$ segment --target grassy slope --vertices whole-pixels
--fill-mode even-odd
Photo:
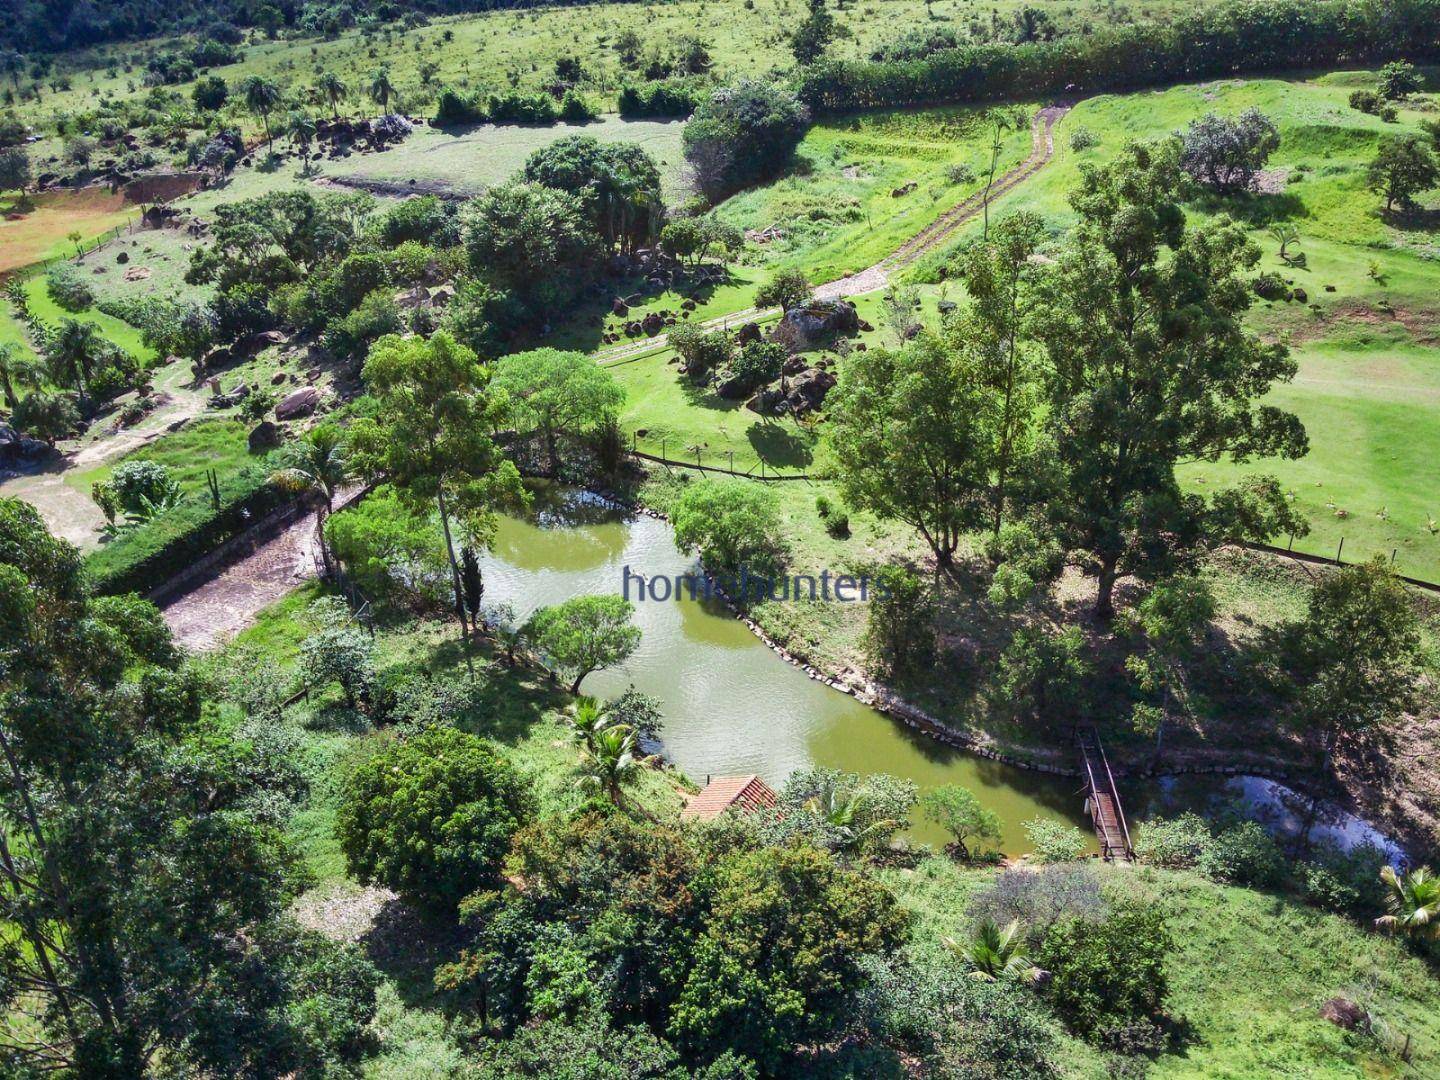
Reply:
[[[1162,907],[1177,947],[1167,968],[1170,1012],[1192,1024],[1194,1038],[1184,1050],[1159,1058],[1149,1075],[1158,1078],[1226,1080],[1290,1077],[1342,1080],[1353,1078],[1432,1076],[1440,1069],[1440,985],[1432,970],[1396,943],[1348,920],[1321,912],[1285,897],[1218,885],[1195,875],[1145,868],[1101,868],[1107,894]],[[910,871],[883,872],[902,902],[916,912],[916,935],[928,939],[953,934],[965,926],[968,897],[989,882],[991,871],[964,869],[937,857]],[[1361,1002],[1400,1044],[1409,1033],[1413,1060],[1408,1067],[1376,1040],[1348,1035],[1317,1016],[1319,1005],[1336,994]],[[1072,1076],[1104,1076],[1104,1069],[1087,1048],[1071,1045]]]
[[[50,297],[43,274],[27,280],[24,285],[27,306],[32,316],[46,326],[56,327],[66,319],[93,323],[105,338],[129,352],[144,364],[155,359],[156,355],[142,340],[140,332],[134,327],[95,308],[76,313],[65,311]]]

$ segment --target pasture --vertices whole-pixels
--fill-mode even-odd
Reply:
[[[29,197],[22,203],[14,199],[0,200],[0,278],[38,262],[75,253],[77,241],[70,239],[71,232],[80,234],[79,243],[84,244],[137,216],[139,208],[127,203],[123,195],[101,187],[89,187],[74,191],[49,191]]]

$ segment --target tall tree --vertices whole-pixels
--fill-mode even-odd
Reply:
[[[102,364],[111,347],[100,334],[96,325],[91,322],[66,318],[52,337],[46,350],[51,377],[57,384],[76,389],[83,395],[88,394],[88,386],[96,368]]]
[[[1042,400],[1042,371],[1035,343],[1025,336],[1035,301],[1033,257],[1043,236],[1043,222],[1034,214],[1024,212],[1010,215],[998,222],[991,239],[971,249],[964,265],[964,281],[973,300],[968,318],[960,322],[955,333],[977,351],[994,456],[994,478],[991,499],[992,531],[998,537],[1013,482],[1037,447],[1038,413]]]
[[[317,133],[317,129],[314,119],[305,113],[294,113],[287,122],[291,140],[302,156],[303,168],[308,172],[310,165],[310,151]]]
[[[282,102],[283,96],[279,86],[273,81],[263,76],[253,75],[245,78],[241,88],[247,107],[254,113],[262,118],[267,136],[267,145],[273,146],[273,136],[270,124],[270,115]]]
[[[214,719],[202,719],[203,684],[186,669],[155,607],[134,598],[89,598],[79,552],[49,535],[31,506],[0,499],[0,874],[0,911],[10,944],[0,952],[0,1001],[11,1020],[0,1034],[0,1055],[22,1073],[139,1077],[161,1066],[190,1075],[283,1075],[339,1049],[316,1018],[350,1011],[362,1027],[374,1011],[374,973],[358,956],[298,936],[283,914],[294,893],[296,860],[283,838],[285,805],[301,779],[279,756],[237,736],[218,738]],[[355,964],[352,991],[315,993],[315,965]]]
[[[294,490],[319,494],[324,502],[316,524],[316,533],[327,569],[330,564],[330,554],[325,538],[325,519],[333,511],[335,496],[351,474],[349,451],[343,431],[334,423],[321,423],[284,449],[281,468],[275,473],[275,479]]]
[[[564,675],[572,677],[571,692],[577,694],[584,679],[595,671],[623,663],[638,646],[642,631],[631,623],[635,606],[619,595],[603,596],[576,596],[557,605],[540,609],[532,616],[526,634]]]
[[[12,410],[19,404],[17,389],[25,387],[33,388],[38,385],[40,378],[40,366],[38,360],[25,348],[16,342],[0,342],[0,387],[7,407]]]
[[[387,67],[381,67],[374,74],[369,85],[369,93],[373,101],[380,105],[382,113],[389,113],[389,100],[396,94],[396,90]]]
[[[345,82],[335,73],[327,71],[321,74],[317,80],[315,86],[332,108],[332,119],[339,120],[338,106],[340,102],[346,99],[349,93],[349,89]]]
[[[1244,328],[1242,318],[1254,296],[1244,276],[1259,257],[1242,228],[1223,221],[1189,230],[1180,203],[1183,182],[1176,144],[1130,145],[1105,169],[1082,166],[1082,181],[1070,201],[1080,216],[1070,248],[1044,278],[1036,328],[1049,358],[1049,422],[1062,479],[1047,508],[1069,549],[1098,580],[1095,611],[1102,619],[1112,616],[1114,585],[1123,573],[1151,580],[1173,573],[1224,530],[1243,538],[1261,524],[1294,518],[1276,484],[1252,486],[1211,507],[1202,497],[1181,492],[1174,470],[1184,462],[1301,456],[1309,446],[1299,419],[1259,400],[1277,383],[1292,379],[1297,367],[1282,344],[1266,344]]]
[[[474,353],[441,330],[429,339],[384,336],[372,345],[362,371],[365,383],[380,405],[374,416],[361,418],[350,427],[351,442],[358,470],[373,481],[384,478],[413,513],[428,514],[432,507],[438,513],[452,577],[455,611],[465,637],[470,633],[454,529],[461,526],[468,542],[483,547],[493,531],[496,507],[522,505],[528,500],[517,471],[490,436],[503,421],[503,406],[488,390],[489,372],[479,364]]]
[[[990,449],[984,434],[981,388],[970,370],[938,336],[926,332],[898,352],[875,350],[854,354],[841,371],[839,382],[828,398],[827,446],[835,462],[840,490],[851,507],[869,510],[884,519],[903,521],[917,530],[930,548],[939,570],[952,573],[955,553],[964,533],[984,523],[992,491]]]

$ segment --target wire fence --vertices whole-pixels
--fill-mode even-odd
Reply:
[[[26,280],[43,273],[56,263],[67,262],[98,250],[123,234],[133,233],[141,218],[135,217],[94,237],[77,241],[72,244],[74,250],[62,253],[30,263],[24,266],[0,273],[0,280]]]
[[[813,481],[829,479],[826,475],[799,471],[787,471],[768,465],[763,458],[757,457],[747,465],[743,460],[737,464],[734,450],[714,451],[692,444],[688,445],[678,438],[661,437],[642,440],[637,434],[632,433],[632,442],[629,452],[633,457],[670,468],[685,469],[765,481]]]

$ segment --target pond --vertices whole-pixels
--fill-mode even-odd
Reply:
[[[720,604],[688,599],[638,603],[635,619],[643,634],[639,648],[624,666],[590,675],[582,686],[586,693],[613,698],[631,685],[661,700],[664,714],[663,753],[700,785],[710,776],[757,774],[777,788],[791,772],[813,763],[865,774],[882,772],[913,780],[921,791],[944,784],[963,784],[1000,816],[1003,827],[1001,849],[1012,855],[1027,850],[1023,823],[1038,816],[1074,824],[1091,836],[1076,781],[1011,767],[949,748],[817,681],[780,659]],[[540,490],[534,519],[503,518],[490,552],[482,560],[487,603],[509,602],[521,620],[537,608],[578,595],[622,592],[624,567],[641,574],[673,576],[697,571],[697,561],[676,549],[667,523],[645,516],[632,517],[582,494]],[[917,816],[911,835],[924,842],[944,843],[945,834]]]
[[[662,753],[693,780],[703,785],[708,777],[757,774],[777,789],[791,772],[815,763],[863,774],[886,773],[914,781],[920,791],[951,783],[967,787],[1002,820],[1001,850],[1012,856],[1029,850],[1023,823],[1039,816],[1077,826],[1094,845],[1077,780],[1005,765],[946,746],[813,679],[778,657],[720,603],[678,599],[638,602],[635,620],[643,635],[637,651],[623,666],[589,675],[582,688],[589,694],[613,698],[632,685],[660,700],[665,715]],[[623,592],[625,568],[648,577],[698,573],[697,559],[676,549],[668,523],[646,516],[632,516],[586,493],[540,487],[531,518],[503,517],[493,544],[482,560],[487,603],[510,603],[521,621],[537,608],[580,595]],[[1259,777],[1195,776],[1120,785],[1132,831],[1146,817],[1189,810],[1212,811],[1237,803],[1278,835],[1309,828],[1312,839],[1345,847],[1372,842],[1400,861],[1400,847],[1362,820]],[[910,832],[915,840],[941,845],[948,836],[916,813]]]

